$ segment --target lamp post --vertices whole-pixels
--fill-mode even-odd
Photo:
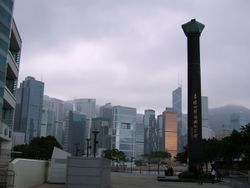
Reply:
[[[94,149],[93,147],[94,151],[93,150],[94,153],[94,157],[96,157],[96,146],[99,142],[97,140],[97,134],[100,132],[98,130],[95,130],[91,132],[94,134]]]
[[[86,138],[87,146],[87,158],[89,155],[89,149],[91,149],[90,142],[90,138]]]
[[[134,157],[131,157],[131,173],[132,173],[133,161]]]

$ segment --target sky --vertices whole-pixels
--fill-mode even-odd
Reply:
[[[145,109],[153,109],[160,113],[167,107],[172,107],[172,91],[181,85],[183,98],[183,111],[187,112],[187,39],[180,26],[194,18],[205,25],[200,40],[202,95],[208,96],[210,108],[233,104],[243,105],[250,108],[249,96],[250,92],[249,82],[250,58],[250,0],[177,0],[173,1],[163,0],[22,0],[15,0],[14,16],[23,42],[19,78],[19,82],[23,81],[27,76],[32,76],[45,83],[45,94],[49,96],[64,100],[69,100],[79,98],[95,98],[100,106],[110,102],[114,105],[120,105],[134,107],[141,113]]]

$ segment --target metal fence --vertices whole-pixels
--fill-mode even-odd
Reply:
[[[14,171],[10,170],[7,170],[4,169],[0,170],[0,188],[13,188],[14,186],[14,178],[15,174]]]

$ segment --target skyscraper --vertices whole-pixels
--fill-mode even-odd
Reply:
[[[144,129],[143,118],[143,114],[138,114],[136,115],[136,119],[135,136],[135,156],[137,159],[142,157],[142,156],[144,153]]]
[[[112,126],[112,137],[111,142],[112,146],[110,147],[118,149],[124,152],[128,160],[131,160],[132,157],[135,157],[135,136],[136,116],[136,110],[137,109],[128,107],[120,106],[114,106],[113,109],[113,113],[112,111],[113,116],[112,121],[113,121]]]
[[[35,80],[35,78],[31,77],[26,77],[26,79],[20,84],[20,88],[17,89],[17,100],[15,118],[15,123],[14,130],[18,132],[24,132],[25,134],[25,142],[28,143],[33,137],[37,137],[40,136],[41,117],[42,113],[43,96],[44,92],[44,83],[40,81]]]
[[[100,107],[100,117],[104,118],[110,121],[112,121],[112,107],[111,103],[109,103],[105,104],[105,105]]]
[[[164,146],[164,141],[163,143],[164,139],[164,128],[163,119],[163,115],[158,115],[157,118],[157,122],[158,138],[158,145],[159,151],[165,151]]]
[[[76,112],[70,111],[68,115],[68,120],[66,124],[67,128],[66,136],[64,142],[64,149],[70,153],[75,156],[79,156],[83,154],[84,153],[85,139],[86,118],[86,115]]]
[[[165,150],[169,152],[170,153],[172,157],[176,156],[177,152],[177,119],[178,115],[177,114],[174,110],[173,108],[165,108],[167,109],[163,112],[163,116],[164,134],[164,146]]]
[[[93,134],[92,135],[93,131],[98,131],[97,137],[98,145],[97,143],[97,148],[107,149],[111,149],[111,123],[108,119],[100,117],[96,118],[94,118],[92,119],[91,134],[92,139],[94,135]],[[94,139],[91,140],[94,141]]]
[[[208,97],[206,96],[202,96],[201,101],[202,99],[202,137],[203,139],[207,139],[211,138],[215,136],[214,132],[212,130],[209,125],[209,119],[208,102]]]
[[[74,105],[74,110],[81,113],[86,115],[86,122],[87,120],[86,129],[86,137],[90,137],[90,130],[92,122],[92,118],[95,118],[96,116],[96,99],[88,99],[82,98],[84,99],[76,99],[73,101]]]
[[[48,96],[44,96],[43,105],[43,111],[46,111],[44,112],[42,117],[43,121],[41,126],[45,124],[47,125],[46,130],[46,135],[54,136],[61,145],[62,143],[63,129],[64,111],[64,101],[55,98],[51,98]]]
[[[154,151],[158,151],[158,131],[156,126],[155,111],[151,109],[148,109],[144,111],[144,116],[143,120],[144,126],[144,153],[147,154],[148,154]]]
[[[246,125],[246,123],[247,125],[245,116],[242,112],[238,112],[236,113],[232,113],[230,116],[230,129],[234,130],[232,129],[234,129],[238,131],[239,131],[241,127]]]
[[[174,110],[177,114],[177,144],[178,152],[182,151],[183,147],[181,140],[182,136],[182,89],[183,88],[179,87],[173,91],[172,96],[172,105]]]

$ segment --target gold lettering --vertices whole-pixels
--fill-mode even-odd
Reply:
[[[195,108],[193,111],[194,114],[197,114],[198,112],[197,108],[196,110]]]
[[[197,105],[198,101],[196,100],[194,100],[193,103],[193,105]]]

